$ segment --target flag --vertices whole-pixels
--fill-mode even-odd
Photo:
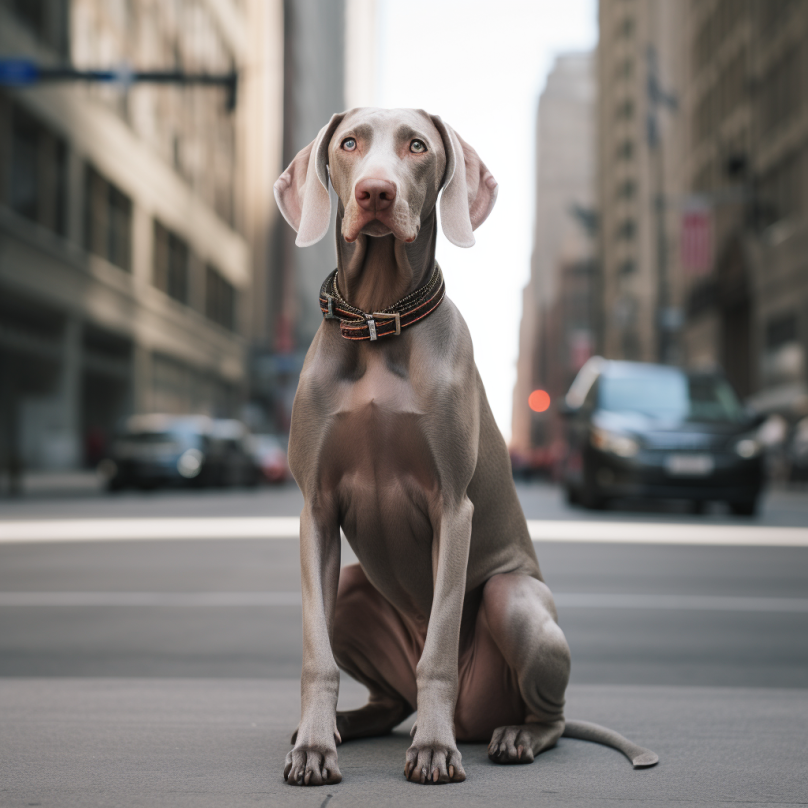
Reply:
[[[687,274],[698,275],[706,274],[712,267],[712,209],[709,202],[705,197],[697,196],[691,196],[686,201],[682,210],[680,255],[683,268]]]

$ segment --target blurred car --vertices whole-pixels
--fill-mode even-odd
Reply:
[[[247,448],[249,434],[245,426],[239,421],[228,419],[213,419],[203,416],[178,416],[154,414],[129,417],[113,443],[109,455],[98,467],[107,477],[109,490],[117,490],[127,487],[152,488],[171,485],[256,485],[259,478],[259,473]]]
[[[274,484],[281,484],[287,481],[290,475],[287,457],[287,452],[284,447],[282,439],[275,435],[269,434],[255,434],[250,437],[249,444],[249,450],[255,464],[267,482]]]
[[[787,451],[789,466],[789,476],[791,480],[798,481],[808,480],[808,416],[798,421],[794,428],[787,447]]]
[[[624,361],[609,361],[595,356],[584,365],[567,393],[564,410],[569,448],[562,476],[569,501],[591,508],[603,508],[612,497],[674,498],[691,500],[698,511],[706,500],[725,500],[736,515],[754,515],[763,483],[762,446],[755,433],[761,420],[744,408],[727,379],[715,372],[686,372],[675,367]]]

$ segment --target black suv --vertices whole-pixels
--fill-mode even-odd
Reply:
[[[609,499],[619,497],[670,498],[691,500],[698,511],[706,500],[724,500],[737,515],[754,515],[763,482],[762,447],[754,435],[761,420],[746,410],[725,378],[717,372],[690,372],[669,366],[623,361],[609,361],[595,356],[583,366],[566,396],[564,411],[567,427],[568,452],[563,474],[568,500],[592,508],[603,508]]]

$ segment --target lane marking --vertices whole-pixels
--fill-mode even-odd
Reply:
[[[256,606],[260,607],[301,606],[301,592],[32,592],[0,592],[0,607],[103,607],[126,606],[211,607],[233,607]],[[576,593],[560,592],[553,595],[560,610],[571,609],[682,610],[693,611],[768,612],[775,613],[808,613],[808,598],[755,597],[737,596],[627,594],[599,593]]]
[[[536,541],[698,545],[756,546],[808,547],[808,527],[778,527],[751,525],[724,525],[662,522],[637,522],[538,520],[527,520],[531,538]]]
[[[0,543],[27,542],[198,539],[273,539],[296,540],[299,533],[299,519],[295,517],[236,517],[172,518],[119,518],[0,521]],[[531,539],[540,542],[577,542],[696,545],[808,547],[808,527],[774,527],[754,525],[725,525],[659,522],[559,520],[527,520]]]
[[[0,542],[95,541],[120,540],[212,539],[233,538],[296,539],[299,534],[299,517],[222,517],[196,518],[170,517],[166,518],[122,518],[72,519],[0,522]]]

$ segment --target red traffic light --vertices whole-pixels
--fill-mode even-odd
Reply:
[[[544,412],[549,409],[551,401],[549,394],[545,391],[540,389],[532,392],[528,399],[528,404],[531,410],[538,413]]]

